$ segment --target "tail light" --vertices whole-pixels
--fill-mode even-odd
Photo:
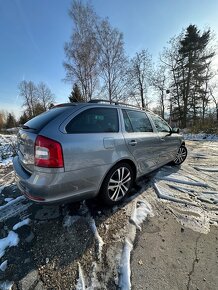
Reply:
[[[39,135],[36,140],[35,143],[35,165],[40,167],[55,168],[60,168],[64,166],[62,148],[60,143],[56,141]]]

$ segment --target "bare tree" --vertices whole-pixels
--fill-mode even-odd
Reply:
[[[168,91],[167,73],[167,69],[166,65],[161,65],[154,71],[152,79],[152,85],[157,93],[158,95],[158,103],[160,107],[160,113],[162,118],[164,119],[165,115],[167,98],[166,98]]]
[[[42,82],[38,84],[37,89],[37,97],[38,101],[42,106],[43,110],[45,111],[50,108],[50,104],[54,102],[54,96],[51,91],[49,87],[43,82]]]
[[[217,83],[214,83],[210,85],[209,88],[209,95],[215,106],[216,114],[216,120],[218,123],[218,98],[217,87]]]
[[[152,68],[151,56],[146,49],[141,51],[142,52],[136,53],[135,57],[131,60],[131,66],[129,72],[132,86],[134,91],[140,96],[141,102],[142,107],[144,108],[148,106],[148,99],[146,93],[151,80]]]
[[[122,93],[124,88],[126,84],[127,72],[127,60],[124,53],[124,49],[123,34],[116,29],[111,26],[108,20],[104,20],[97,26],[97,37],[99,48],[99,55],[100,75],[104,81],[103,87],[106,91],[107,96],[109,101],[116,100],[122,98]]]
[[[30,81],[25,81],[25,80],[21,82],[20,83],[18,87],[19,89],[19,94],[23,99],[23,106],[25,110],[25,112],[23,120],[28,118],[29,119],[30,119],[43,112],[50,108],[51,103],[54,101],[54,97],[51,91],[46,84],[42,82],[38,85],[34,84],[34,82]]]
[[[32,81],[28,81],[24,80],[25,81],[20,82],[19,87],[20,95],[23,99],[23,106],[27,111],[30,118],[34,116],[35,116],[35,106],[37,102],[38,98],[37,94],[37,90],[36,86]]]
[[[73,33],[69,42],[68,41],[65,45],[66,62],[65,60],[64,65],[66,72],[66,80],[72,83],[78,83],[79,86],[86,101],[91,99],[96,88],[98,81],[98,58],[99,52],[98,45],[96,39],[96,27],[97,17],[92,7],[88,4],[84,5],[79,1],[74,0],[69,11],[69,15],[73,21],[74,27]]]

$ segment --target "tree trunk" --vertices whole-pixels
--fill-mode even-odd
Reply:
[[[218,104],[216,104],[216,120],[218,123]]]
[[[141,97],[142,108],[145,108],[144,95],[142,87],[140,91]]]

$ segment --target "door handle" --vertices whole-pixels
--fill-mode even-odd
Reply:
[[[132,146],[135,146],[137,143],[137,141],[135,140],[131,140],[128,144]]]

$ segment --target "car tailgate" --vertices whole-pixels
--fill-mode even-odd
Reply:
[[[37,134],[33,132],[26,129],[20,129],[18,133],[17,139],[18,145],[18,155],[19,161],[23,167],[25,169],[31,173],[33,171],[34,167],[34,152],[35,142],[37,135]]]

